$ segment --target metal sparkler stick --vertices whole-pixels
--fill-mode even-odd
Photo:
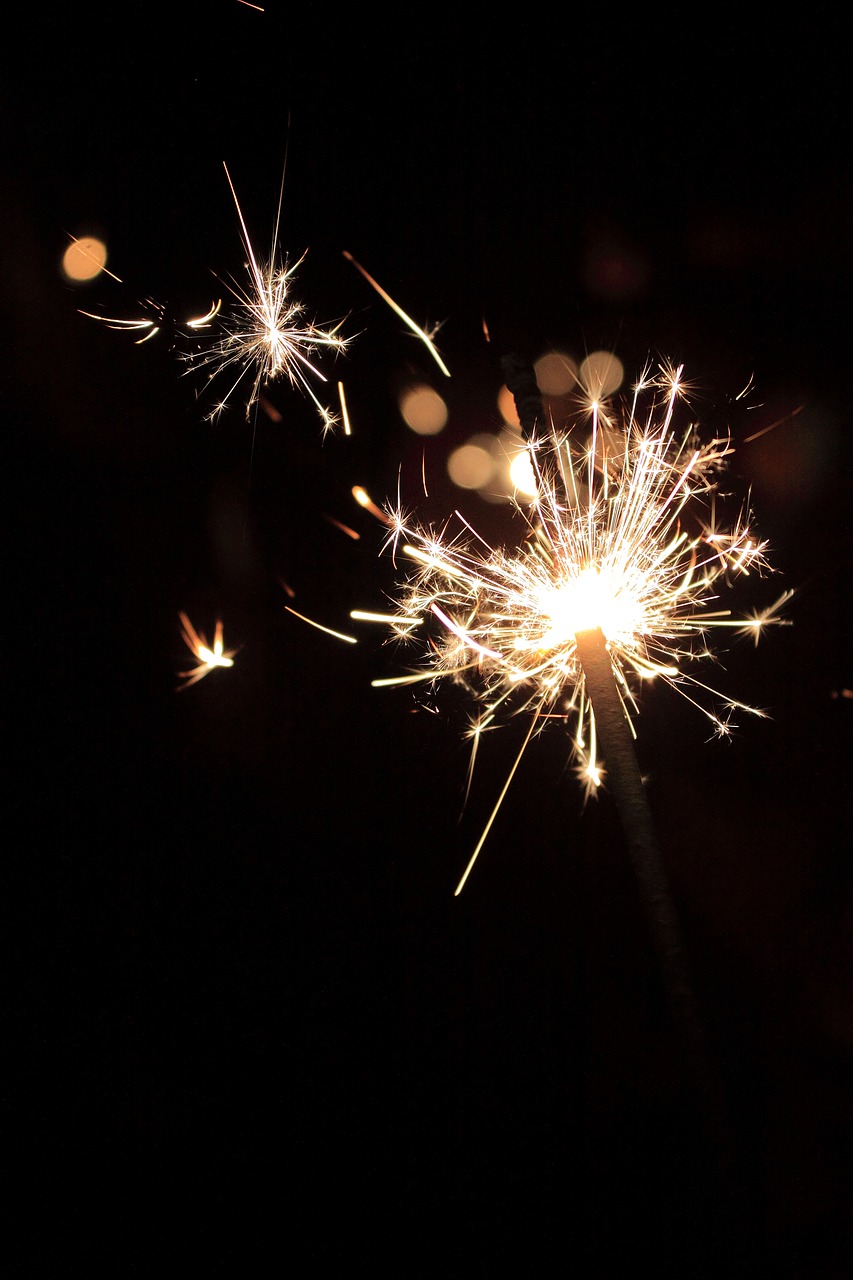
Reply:
[[[532,443],[537,436],[543,433],[545,413],[534,370],[529,360],[520,357],[511,351],[502,357],[501,364],[506,386],[514,398],[523,437],[528,444]]]
[[[695,1068],[706,1074],[704,1036],[682,943],[678,919],[624,708],[617,689],[604,636],[600,628],[576,633],[576,644],[595,718],[596,733],[603,752],[607,780],[625,835],[628,854],[635,873],[647,915],[650,931],[674,1016],[684,1030]]]
[[[625,835],[627,850],[638,884],[671,1011],[680,1030],[691,1074],[703,1099],[719,1151],[728,1147],[719,1085],[707,1049],[706,1038],[682,942],[680,927],[623,703],[616,684],[604,634],[598,628],[575,632],[575,643],[593,713],[596,735],[603,751],[607,779]],[[532,447],[545,427],[545,411],[531,364],[512,352],[501,359],[507,389],[513,394],[524,440]]]

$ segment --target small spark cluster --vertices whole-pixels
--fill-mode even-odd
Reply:
[[[313,362],[314,353],[324,348],[340,355],[345,349],[349,340],[340,333],[341,324],[325,329],[304,318],[304,304],[293,296],[291,286],[293,278],[304,257],[290,265],[280,259],[277,246],[278,220],[275,227],[269,261],[260,261],[253,247],[227,166],[226,173],[240,222],[242,242],[247,256],[247,283],[224,282],[232,297],[232,305],[223,307],[219,319],[219,332],[212,341],[186,357],[192,366],[208,369],[208,384],[228,369],[237,371],[232,385],[210,413],[209,418],[217,418],[245,378],[250,378],[251,389],[246,401],[247,418],[258,401],[263,386],[282,375],[309,396],[320,414],[325,432],[332,429],[339,420],[320,400],[311,385],[310,376],[324,383],[326,378]]]
[[[457,533],[413,525],[399,508],[390,513],[389,544],[416,564],[402,587],[397,611],[385,619],[397,639],[412,641],[426,633],[423,665],[408,675],[373,682],[377,685],[451,679],[471,689],[478,708],[470,726],[474,745],[503,708],[531,715],[531,733],[555,716],[570,724],[571,752],[587,796],[599,786],[604,770],[597,756],[595,722],[575,636],[600,627],[605,637],[613,674],[632,732],[638,682],[658,678],[679,690],[709,718],[717,735],[729,735],[735,710],[763,713],[722,695],[683,670],[687,663],[709,657],[708,636],[716,628],[732,628],[757,640],[764,626],[782,621],[778,615],[790,592],[763,611],[738,619],[715,605],[722,587],[737,576],[769,569],[765,542],[756,539],[743,509],[726,525],[718,514],[720,476],[732,447],[726,438],[699,445],[693,424],[678,433],[673,422],[676,403],[685,391],[681,368],[665,367],[640,379],[631,400],[618,415],[605,404],[588,404],[591,429],[581,448],[575,441],[577,427],[550,430],[530,445],[537,495],[523,513],[527,528],[520,548],[510,551],[489,546],[461,517]]]
[[[196,630],[186,613],[181,611],[180,616],[182,636],[187,647],[198,661],[198,665],[181,673],[183,684],[179,687],[184,689],[198,682],[215,669],[232,667],[237,650],[224,651],[223,626],[221,619],[216,621],[213,645],[208,645],[206,638]]]

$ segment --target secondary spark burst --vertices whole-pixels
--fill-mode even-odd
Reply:
[[[233,383],[208,416],[216,419],[245,379],[249,379],[251,388],[245,405],[248,418],[264,385],[282,375],[309,397],[319,412],[326,432],[335,426],[339,420],[319,399],[311,384],[310,377],[325,383],[327,379],[311,360],[322,348],[340,355],[345,349],[349,340],[340,334],[341,323],[327,330],[304,318],[305,305],[291,295],[292,278],[306,256],[291,264],[279,257],[278,238],[281,203],[280,195],[269,259],[261,261],[255,253],[228,169],[224,166],[240,223],[242,241],[246,256],[247,283],[224,282],[232,297],[232,304],[220,313],[220,334],[212,343],[187,357],[192,366],[208,369],[208,384],[228,370],[236,372]]]
[[[394,637],[411,642],[427,630],[424,663],[398,682],[454,680],[468,686],[478,705],[469,730],[474,747],[502,710],[531,716],[521,755],[531,736],[555,717],[569,725],[571,753],[586,796],[597,789],[606,774],[597,752],[596,725],[575,637],[598,627],[604,634],[612,671],[632,733],[638,684],[657,677],[673,687],[707,715],[717,735],[728,735],[734,710],[764,713],[723,695],[684,670],[692,661],[710,657],[708,634],[716,628],[733,628],[756,639],[763,628],[782,621],[778,614],[792,593],[786,591],[772,606],[741,619],[715,606],[721,588],[740,575],[769,570],[765,543],[754,537],[744,508],[726,525],[721,516],[720,476],[733,449],[726,438],[699,445],[693,423],[681,432],[673,426],[676,403],[685,390],[681,369],[664,368],[640,379],[631,400],[619,416],[601,404],[589,404],[590,437],[579,447],[575,428],[553,430],[530,444],[537,494],[522,514],[527,526],[520,546],[512,551],[489,546],[461,517],[458,531],[418,527],[399,510],[390,513],[391,528],[386,544],[415,562],[389,623]],[[479,851],[496,814],[496,806],[474,855]]]
[[[184,689],[196,683],[216,668],[228,668],[234,665],[233,659],[238,650],[224,651],[223,626],[221,620],[216,620],[213,647],[208,645],[206,638],[196,631],[187,614],[182,611],[179,615],[181,623],[182,636],[189,650],[198,661],[199,665],[180,674],[183,683],[179,688]]]

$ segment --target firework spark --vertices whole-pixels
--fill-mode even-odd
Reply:
[[[208,369],[208,384],[230,369],[236,374],[230,387],[208,416],[217,418],[241,384],[248,378],[251,388],[245,404],[247,418],[259,398],[262,386],[282,375],[310,398],[319,412],[326,432],[335,426],[339,419],[319,399],[309,380],[328,381],[311,359],[322,348],[340,355],[345,349],[349,340],[340,334],[341,323],[327,330],[304,318],[304,305],[291,295],[292,278],[306,255],[291,264],[280,258],[278,248],[281,195],[275,223],[269,259],[260,261],[254,249],[228,169],[224,166],[239,220],[248,276],[246,283],[224,281],[233,301],[220,315],[221,332],[210,346],[204,346],[187,357],[192,366]]]
[[[115,318],[85,311],[80,312],[83,316],[98,320],[114,330],[142,334],[135,341],[135,345],[140,345],[155,337],[165,326],[175,328],[164,305],[149,298],[139,305],[151,314],[134,318]],[[191,319],[185,322],[185,328],[197,331],[207,328],[217,316],[221,306],[221,300],[217,300],[203,315]]]
[[[343,256],[350,261],[378,294],[404,322],[407,326],[427,347],[434,360],[445,376],[450,377],[450,373],[435,344],[434,339],[440,326],[436,326],[431,332],[419,327],[416,323],[394,300],[378,283],[368,271],[347,251],[343,251]]]
[[[764,713],[725,696],[688,673],[684,666],[710,656],[708,637],[715,628],[735,628],[757,640],[764,627],[781,622],[780,611],[792,593],[787,591],[770,607],[741,619],[715,605],[722,587],[739,575],[769,570],[765,542],[755,539],[743,507],[731,523],[722,523],[720,477],[732,448],[727,438],[699,445],[693,424],[678,433],[673,422],[676,403],[685,390],[681,369],[664,368],[641,379],[621,416],[601,404],[588,405],[591,431],[582,449],[574,441],[575,428],[551,431],[530,444],[537,494],[528,508],[519,508],[527,525],[521,547],[510,551],[488,545],[461,517],[459,530],[422,528],[393,511],[387,543],[415,562],[390,623],[393,637],[410,641],[427,632],[423,665],[397,682],[453,680],[465,684],[477,701],[470,732],[475,750],[483,731],[497,723],[501,710],[531,717],[525,744],[554,717],[569,726],[571,753],[586,796],[597,789],[606,774],[598,755],[595,719],[576,637],[599,628],[604,633],[612,674],[633,734],[638,684],[657,677],[673,687],[706,715],[719,736],[729,735],[734,710]],[[471,861],[476,858],[497,811],[496,807]]]
[[[180,674],[183,684],[179,687],[183,689],[199,681],[216,668],[228,668],[234,665],[233,660],[237,650],[224,651],[223,634],[223,623],[218,619],[215,625],[214,641],[212,647],[208,645],[205,637],[196,631],[187,614],[181,611],[180,616],[182,636],[189,650],[198,661],[199,665]]]
[[[285,610],[309,625],[322,632],[335,638],[351,644],[357,643],[356,638],[335,630],[316,621],[297,611],[289,606],[285,606]]]

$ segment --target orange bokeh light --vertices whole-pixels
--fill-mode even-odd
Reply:
[[[400,410],[402,417],[411,430],[420,435],[435,435],[441,432],[447,423],[448,411],[445,401],[434,389],[426,385],[418,385],[408,389],[401,397]]]
[[[105,268],[107,257],[107,249],[103,242],[94,237],[86,236],[72,241],[64,252],[61,265],[62,272],[67,280],[77,283],[87,282],[97,277]]]

